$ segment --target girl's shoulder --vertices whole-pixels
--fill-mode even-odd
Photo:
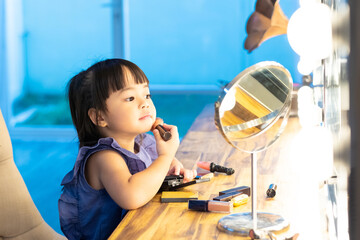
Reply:
[[[115,140],[111,138],[100,138],[97,143],[91,146],[84,146],[79,149],[78,153],[73,169],[66,175],[62,181],[61,185],[64,185],[72,182],[77,179],[76,176],[83,174],[86,163],[89,158],[97,153],[103,152],[101,153],[111,152],[106,150],[108,150],[112,151],[116,149],[111,145],[113,145]]]
[[[117,148],[113,145],[116,144],[118,145],[114,139],[112,138],[100,138],[97,142],[96,144],[89,146],[84,146],[79,149],[78,158],[78,160],[85,158],[94,153],[105,150],[109,150]]]
[[[110,159],[117,158],[123,158],[121,154],[120,154],[116,151],[113,149],[102,149],[101,151],[97,151],[90,155],[88,159],[88,160],[93,159],[105,159],[112,158]]]
[[[105,137],[107,138],[100,138],[96,144],[91,146],[85,146],[79,149],[78,159],[83,157],[84,155],[86,159],[90,155],[96,154],[97,155],[101,155],[106,154],[104,155],[110,154],[114,155],[113,151],[114,152],[116,152],[126,158],[127,157],[133,157],[133,153],[121,147],[115,139],[110,137]]]

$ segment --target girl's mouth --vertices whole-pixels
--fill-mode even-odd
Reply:
[[[140,120],[144,120],[150,118],[152,118],[150,114],[147,114],[142,117],[138,119]]]

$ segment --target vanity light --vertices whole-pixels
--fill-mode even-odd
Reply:
[[[315,68],[320,65],[320,60],[328,57],[332,50],[332,35],[331,14],[331,10],[327,5],[308,0],[300,1],[301,6],[291,17],[288,24],[287,35],[289,43],[292,48],[301,58],[301,62],[299,62],[298,68],[299,72],[305,75],[310,73]]]
[[[314,94],[313,89],[308,86],[302,86],[298,91],[298,113],[300,124],[303,128],[316,126],[320,126],[320,125],[322,121],[322,109],[315,104],[314,99]]]
[[[300,59],[297,66],[299,72],[304,75],[309,75],[316,67],[321,65],[321,61],[318,59],[313,59],[304,57],[300,57]]]

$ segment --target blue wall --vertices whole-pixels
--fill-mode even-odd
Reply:
[[[241,64],[242,32],[243,24],[241,19],[245,19],[244,11],[241,7],[243,1],[232,0],[227,2],[213,0],[201,1],[186,0],[182,1],[167,1],[161,0],[149,1],[144,0],[130,2],[130,53],[131,59],[138,63],[147,74],[151,82],[157,84],[165,83],[174,84],[215,84],[218,78],[231,80],[241,69]]]
[[[55,0],[50,1],[38,0],[23,0],[24,41],[25,83],[25,91],[40,93],[58,93],[63,94],[65,85],[72,75],[87,67],[95,61],[105,58],[112,57],[112,13],[111,8],[102,1],[74,0]]]
[[[138,0],[130,2],[130,55],[132,60],[142,67],[152,83],[159,84],[165,83],[174,84],[216,84],[217,79],[231,80],[242,70],[260,61],[276,61],[284,65],[292,74],[295,81],[299,81],[299,75],[296,68],[298,58],[289,45],[286,35],[275,37],[264,42],[260,47],[249,54],[243,47],[246,36],[246,21],[255,8],[255,1],[241,1],[235,0],[219,1],[215,0],[199,1],[188,0],[176,1],[154,0],[155,1]],[[285,4],[281,4],[285,14],[289,17],[297,8],[297,1],[284,1]]]
[[[184,0],[180,1],[158,0],[127,0],[128,7],[125,11],[125,51],[128,58],[140,66],[149,77],[151,84],[190,85],[216,85],[219,79],[230,81],[242,70],[260,61],[271,60],[283,64],[292,74],[295,82],[300,82],[300,77],[296,68],[298,58],[290,47],[285,35],[275,37],[263,43],[260,47],[249,54],[243,47],[246,36],[245,28],[247,19],[254,10],[255,6],[255,0],[246,1],[230,0],[225,1],[211,0]],[[94,1],[80,0],[63,0],[49,1],[37,0],[27,1],[23,0],[23,47],[24,51],[23,58],[18,60],[24,62],[24,75],[24,92],[43,94],[63,94],[65,86],[70,77],[96,61],[114,56],[113,20],[111,0]],[[282,1],[281,5],[286,15],[290,17],[297,7],[297,1]]]

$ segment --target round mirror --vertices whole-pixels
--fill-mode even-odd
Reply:
[[[281,65],[275,62],[270,62],[262,62],[248,68],[235,77],[230,83],[226,85],[218,100],[215,104],[215,123],[226,140],[232,145],[238,149],[249,153],[261,151],[271,145],[279,136],[286,125],[290,110],[293,82],[290,73]]]
[[[224,90],[215,104],[215,123],[226,140],[237,149],[251,153],[251,192],[252,212],[231,214],[220,219],[218,223],[218,228],[228,233],[248,236],[250,229],[260,229],[268,231],[284,229],[288,226],[288,222],[279,215],[271,213],[257,213],[257,195],[256,191],[257,187],[257,162],[256,153],[264,150],[272,144],[280,135],[285,128],[290,111],[291,101],[291,94],[293,85],[290,73],[281,65],[275,62],[262,62],[248,68],[235,77],[230,83],[225,86]]]

